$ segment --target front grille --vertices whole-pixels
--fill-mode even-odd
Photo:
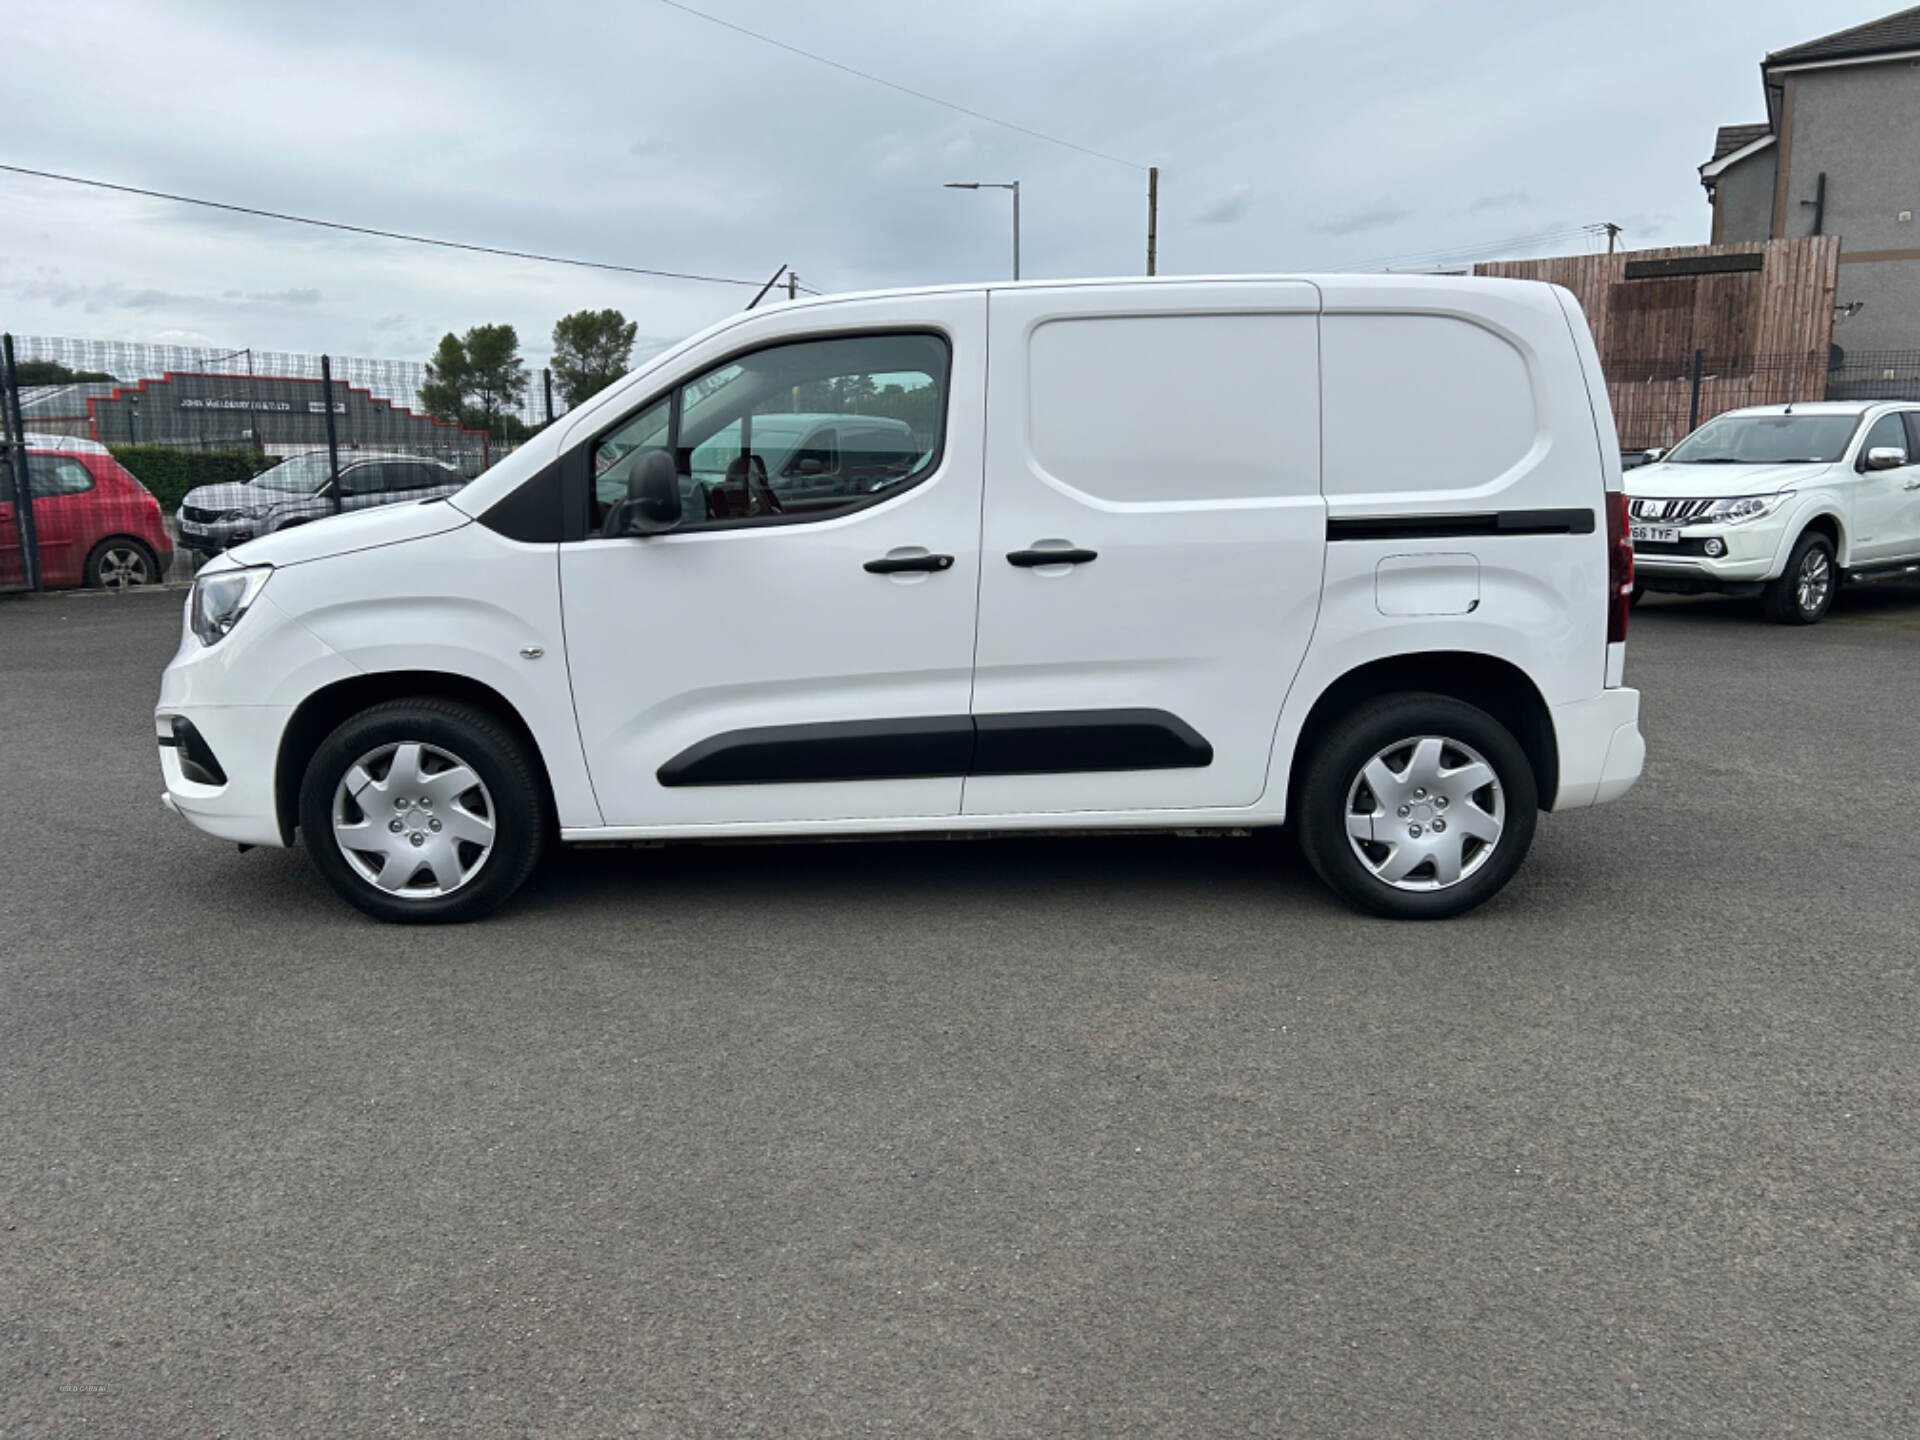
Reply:
[[[221,512],[183,505],[180,510],[180,514],[183,519],[196,523],[203,524],[210,523],[216,520]]]
[[[1673,524],[1691,523],[1707,513],[1716,502],[1712,499],[1666,499],[1634,498],[1629,501],[1631,517],[1635,520]]]

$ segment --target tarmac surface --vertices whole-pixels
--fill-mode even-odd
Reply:
[[[1543,819],[1532,857],[1502,897],[1457,922],[1404,926],[1350,914],[1272,841],[1127,837],[568,852],[491,922],[424,931],[375,925],[335,899],[300,852],[235,853],[161,810],[150,706],[180,629],[180,593],[0,600],[0,865],[0,1435],[742,1435],[1893,1436],[1920,1427],[1920,1065],[1920,588],[1850,591],[1825,625],[1790,631],[1730,603],[1650,600],[1634,617],[1627,679],[1643,690],[1648,773],[1617,805]]]

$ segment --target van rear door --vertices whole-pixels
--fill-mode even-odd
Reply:
[[[1319,483],[1318,290],[1307,281],[1036,287],[991,292],[986,469],[977,650],[973,692],[977,737],[962,810],[971,816],[1249,806],[1262,798],[1278,711],[1314,630],[1326,519]]]

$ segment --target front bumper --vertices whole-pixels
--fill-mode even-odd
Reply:
[[[1640,692],[1628,687],[1606,689],[1590,699],[1551,707],[1560,763],[1559,786],[1551,808],[1556,811],[1582,808],[1616,799],[1632,788],[1642,773],[1646,746],[1638,727]]]
[[[1784,532],[1779,526],[1756,522],[1742,527],[1711,524],[1679,527],[1678,543],[1633,542],[1636,582],[1648,590],[1702,593],[1752,594],[1776,575]],[[1718,540],[1726,552],[1718,557],[1706,554],[1707,541]]]
[[[273,787],[279,742],[294,707],[198,707],[190,717],[164,707],[156,712],[156,738],[165,788],[161,803],[206,834],[244,844],[284,847]],[[190,724],[201,745],[218,763],[217,773],[224,783],[212,783],[174,737],[176,718]]]
[[[232,633],[215,646],[203,646],[184,626],[180,647],[163,674],[155,718],[155,736],[165,788],[164,804],[207,834],[245,844],[281,847],[288,843],[279,812],[276,779],[280,742],[300,701],[321,688],[360,673],[272,602],[270,582]],[[185,720],[217,764],[210,770],[182,752],[175,719]],[[216,774],[225,783],[207,783]]]
[[[176,518],[181,546],[207,554],[215,554],[252,539],[256,533],[256,522],[250,520],[201,523]]]

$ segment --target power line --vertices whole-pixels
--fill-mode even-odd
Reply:
[[[1148,166],[987,114],[862,70],[734,23],[675,0],[658,0],[661,4],[785,51],[954,112],[1099,159],[1144,172]]]
[[[0,171],[61,182],[355,234],[444,248],[590,269],[696,282],[756,287],[761,281],[648,268],[536,253],[411,234],[308,217],[0,163]]]

